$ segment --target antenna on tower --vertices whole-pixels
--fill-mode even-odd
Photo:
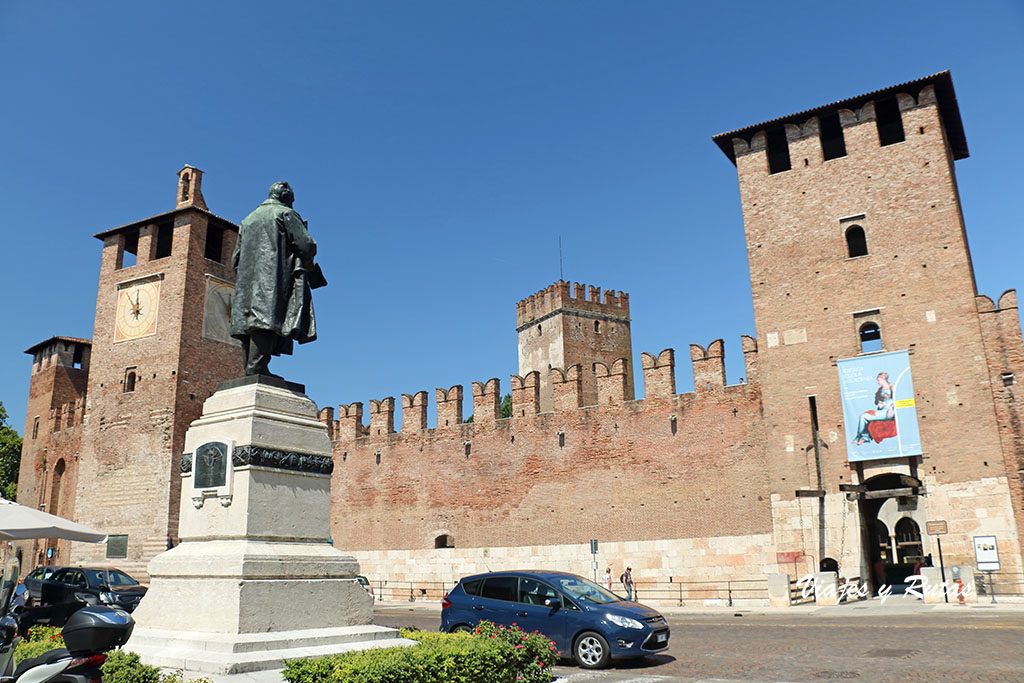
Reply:
[[[562,240],[559,234],[559,261],[560,277],[560,281],[564,280],[563,274],[562,253]]]

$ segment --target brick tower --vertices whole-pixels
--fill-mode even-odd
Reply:
[[[934,553],[924,521],[945,519],[956,532],[943,541],[945,553],[972,565],[971,534],[994,533],[1015,550],[1006,563],[1019,566],[1019,546],[993,401],[990,366],[979,316],[975,283],[957,189],[953,162],[969,155],[950,74],[945,72],[727,133],[713,138],[738,169],[758,342],[770,484],[779,494],[773,504],[777,548],[816,559],[834,557],[852,573],[869,576],[868,566],[880,548],[885,562],[898,565],[911,556]],[[858,461],[844,427],[837,361],[899,350],[909,352],[922,455]],[[958,505],[961,491],[986,502],[986,519],[969,505]]]
[[[576,364],[582,365],[582,398],[584,406],[597,404],[596,363],[602,363],[609,367],[620,358],[626,358],[626,400],[634,398],[629,308],[628,293],[606,290],[603,295],[599,287],[589,286],[589,298],[586,285],[575,283],[570,294],[570,282],[560,281],[516,304],[518,343],[519,373],[522,377],[533,370],[540,373],[540,412],[552,411],[553,400],[549,371],[553,368],[567,369]]]
[[[200,415],[203,402],[222,380],[242,375],[240,347],[227,333],[234,274],[230,261],[238,227],[208,211],[201,191],[202,171],[187,165],[179,172],[174,210],[96,234],[103,244],[88,389],[89,401],[77,486],[76,517],[80,522],[112,534],[107,547],[75,543],[73,561],[89,564],[117,563],[131,573],[143,575],[148,560],[176,540],[181,478],[177,470],[186,428]]]
[[[69,516],[74,509],[76,485],[90,356],[90,341],[71,337],[52,337],[26,350],[33,358],[18,487],[18,503],[63,516]],[[64,563],[68,558],[68,542],[50,539],[20,544],[24,563]]]

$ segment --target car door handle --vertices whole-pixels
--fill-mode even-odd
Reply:
[[[473,608],[474,610],[478,610],[479,611],[484,609],[485,608],[481,605],[474,605]]]
[[[517,611],[516,614],[520,617],[526,617],[530,614],[526,611]]]

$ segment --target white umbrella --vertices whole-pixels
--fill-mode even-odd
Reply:
[[[0,497],[0,540],[15,540],[39,538],[55,538],[98,543],[106,539],[107,535],[66,519],[21,505]]]

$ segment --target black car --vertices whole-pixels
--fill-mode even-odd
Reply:
[[[53,626],[62,625],[71,614],[87,605],[106,605],[132,612],[145,594],[147,589],[125,573],[117,569],[99,568],[76,568],[66,567],[57,569],[50,578],[43,580],[40,587],[40,605],[50,608],[49,624]]]
[[[41,566],[36,568],[23,579],[23,583],[26,587],[30,598],[37,603],[40,599],[40,591],[42,582],[46,579],[50,578],[61,566]]]

